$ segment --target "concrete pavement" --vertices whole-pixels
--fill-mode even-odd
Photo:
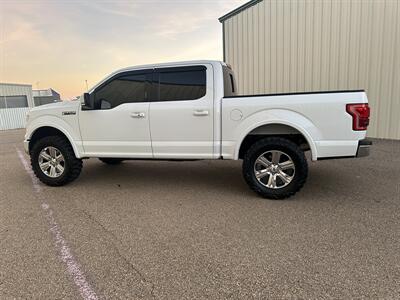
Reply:
[[[223,161],[171,162],[128,161],[118,166],[108,166],[95,159],[85,160],[82,174],[74,183],[63,187],[53,188],[40,184],[41,190],[36,194],[31,180],[18,157],[16,149],[22,150],[23,130],[0,131],[0,298],[57,298],[80,299],[82,295],[62,259],[41,203],[48,204],[67,244],[86,279],[99,299],[160,299],[325,298],[400,298],[400,141],[375,140],[371,156],[367,158],[325,161],[311,163],[308,181],[302,191],[288,201],[271,201],[260,198],[247,187],[241,176],[241,162]]]

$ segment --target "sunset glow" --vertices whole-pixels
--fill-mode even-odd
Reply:
[[[89,88],[113,70],[123,67],[141,64],[196,59],[222,59],[222,28],[217,18],[246,2],[242,0],[189,1],[48,1],[22,0],[18,1],[0,0],[0,82],[26,83],[32,84],[33,88],[53,88],[61,94],[62,99],[71,99],[85,91],[87,79]]]

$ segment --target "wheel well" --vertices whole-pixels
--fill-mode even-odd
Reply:
[[[42,138],[48,136],[59,136],[65,138],[69,143],[69,140],[65,134],[59,130],[53,127],[46,126],[36,129],[36,130],[31,137],[29,143],[29,151],[30,153],[35,143]]]
[[[278,137],[282,137],[287,139],[293,142],[297,145],[304,151],[311,150],[307,140],[301,132],[294,128],[287,125],[279,124],[269,124],[267,125],[263,125],[251,131],[244,139],[241,144],[239,151],[239,158],[242,159],[247,150],[256,142],[264,138],[273,136]]]

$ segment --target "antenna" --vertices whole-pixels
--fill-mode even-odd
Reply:
[[[87,80],[85,80],[87,92],[88,92],[88,84]]]
[[[39,91],[39,83],[41,82],[37,81],[36,83],[36,87]]]

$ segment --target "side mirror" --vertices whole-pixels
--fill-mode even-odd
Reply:
[[[95,98],[91,97],[89,93],[85,93],[83,94],[84,100],[84,105],[82,107],[83,110],[93,110],[94,108],[94,103],[93,99]]]

